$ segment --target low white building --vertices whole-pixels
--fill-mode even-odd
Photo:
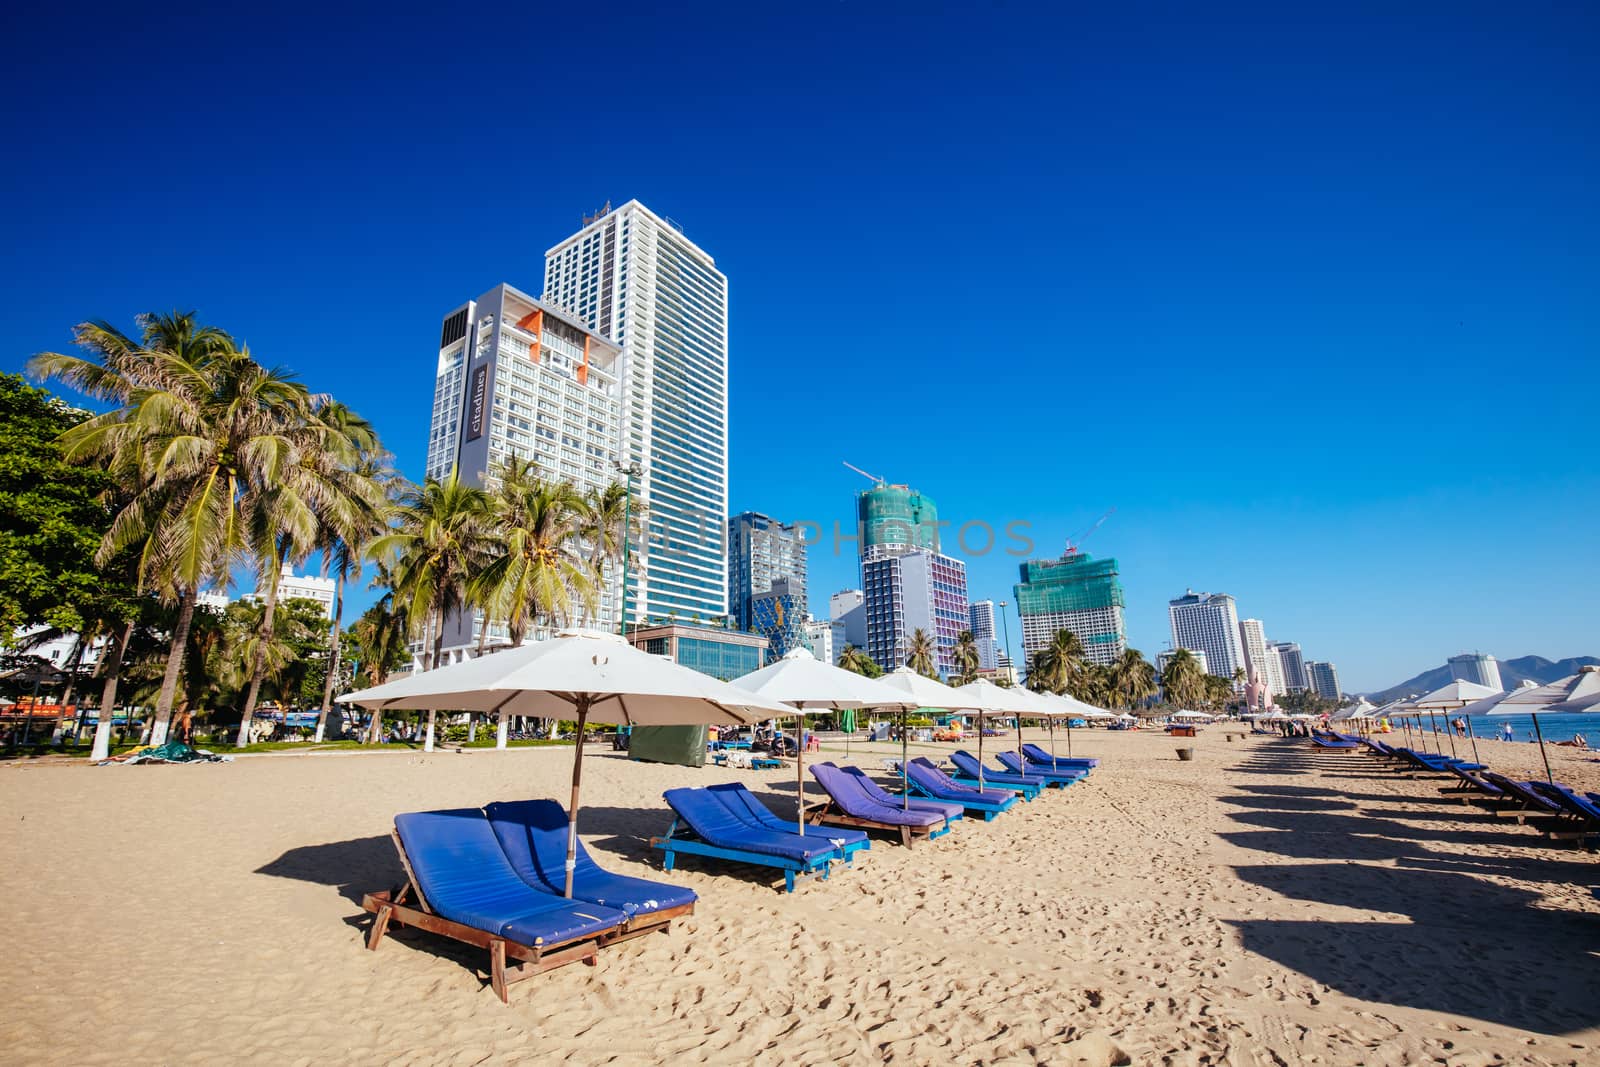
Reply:
[[[833,624],[828,621],[810,619],[804,625],[804,633],[815,657],[820,662],[835,664],[836,651],[833,644]]]
[[[292,568],[285,564],[280,576],[278,587],[278,600],[280,604],[292,599],[303,599],[315,601],[322,605],[328,618],[332,619],[336,582],[331,578],[324,578],[311,575],[297,576],[292,573]],[[241,595],[240,599],[255,602],[265,601],[266,591],[256,590]],[[209,606],[203,599],[209,594],[202,594],[202,605]],[[227,599],[222,597],[222,607],[226,607]]]

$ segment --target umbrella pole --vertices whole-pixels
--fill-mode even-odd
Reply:
[[[1537,713],[1530,713],[1534,726],[1546,772],[1547,782],[1553,785],[1553,777],[1550,767],[1543,737]]]
[[[1473,762],[1480,762],[1476,745],[1475,731],[1474,731],[1470,715],[1463,715],[1471,742],[1473,754]]]
[[[979,710],[978,715],[979,734],[978,743],[978,787],[981,793],[984,788],[984,765],[983,761],[984,717],[983,710]]]
[[[1050,752],[1052,760],[1052,767],[1054,768],[1057,756],[1054,745],[1053,726],[1053,716],[1047,722],[1047,729],[1049,736]],[[1069,755],[1070,753],[1070,733],[1069,734]],[[1068,728],[1070,730],[1070,720]]]
[[[1026,773],[1026,764],[1023,749],[1023,742],[1021,720],[1021,715],[1019,714],[1015,717],[1017,736],[1017,753],[1018,765],[1021,769],[1019,773]]]
[[[1452,758],[1456,758],[1457,754],[1454,742],[1454,728],[1449,719],[1446,713],[1446,720],[1447,736],[1451,750]]]
[[[902,764],[903,810],[909,810],[909,797],[906,791],[906,764],[908,757],[907,722],[907,712],[902,708]]]
[[[581,699],[577,706],[577,730],[572,778],[571,802],[569,810],[569,817],[564,896],[570,900],[573,895],[573,882],[576,862],[577,827],[576,822],[579,803],[584,734],[589,706],[588,699]]]
[[[797,707],[796,721],[797,727],[797,814],[798,834],[804,837],[804,789],[803,766],[804,747],[803,738],[803,716]]]

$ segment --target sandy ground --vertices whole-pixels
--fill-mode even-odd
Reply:
[[[359,896],[401,877],[387,834],[394,812],[530,796],[566,797],[570,750],[247,757],[222,766],[96,768],[35,762],[0,766],[0,888],[10,932],[0,964],[0,1063],[194,1063],[775,1062],[1257,1064],[1600,1063],[1600,859],[1441,798],[1434,783],[1394,777],[1363,756],[1317,755],[1298,742],[1259,738],[1229,743],[1216,727],[1201,733],[1194,762],[1178,762],[1169,737],[1078,731],[1076,750],[1105,758],[1090,781],[908,851],[884,837],[850,869],[784,896],[765,871],[689,859],[671,876],[700,893],[699,912],[670,931],[606,950],[598,968],[572,966],[513,986],[509,1008],[487,989],[483,953],[421,932],[401,931],[365,952]],[[586,761],[583,839],[605,866],[661,878],[645,839],[667,829],[663,788],[741,778],[781,812],[793,812],[794,774],[636,765],[595,747]],[[1532,773],[1536,748],[1480,741],[1489,762]],[[1557,753],[1557,777],[1600,790],[1600,764]],[[856,763],[875,769],[890,746],[855,746]]]

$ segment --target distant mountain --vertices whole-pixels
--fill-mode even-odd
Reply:
[[[1570,657],[1555,662],[1537,655],[1531,655],[1498,662],[1502,683],[1508,688],[1516,688],[1524,679],[1539,684],[1545,684],[1578,672],[1583,666],[1600,664],[1600,658],[1589,656]],[[1452,679],[1448,665],[1442,665],[1421,673],[1403,682],[1384,690],[1366,695],[1368,700],[1378,705],[1410,695],[1421,695],[1448,684]]]

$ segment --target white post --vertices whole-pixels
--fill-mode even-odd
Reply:
[[[434,749],[435,731],[435,721],[436,711],[430,710],[428,714],[428,721],[426,730],[424,752],[432,752]]]
[[[470,745],[475,739],[475,735],[477,724],[476,713],[469,713],[469,725],[467,741]]]
[[[496,746],[497,750],[504,750],[507,746],[507,738],[509,718],[509,712],[503,707],[499,712],[497,729]]]

